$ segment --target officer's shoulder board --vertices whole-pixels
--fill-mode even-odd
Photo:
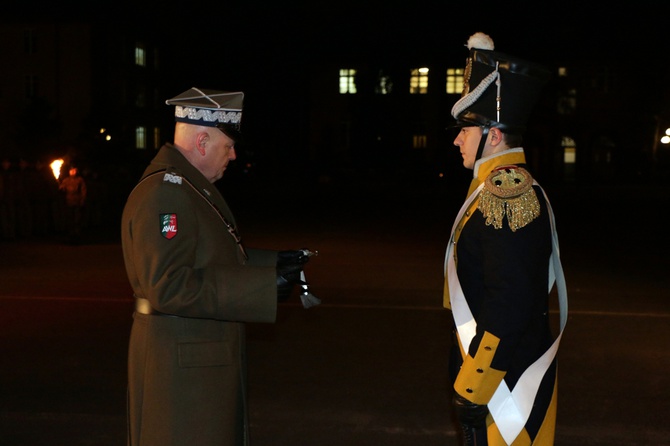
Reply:
[[[540,214],[540,206],[533,187],[533,178],[527,170],[517,165],[506,165],[495,168],[486,179],[484,187],[480,193],[478,207],[486,219],[486,225],[492,225],[496,229],[502,228],[503,220],[506,216],[508,224],[513,232],[525,226],[537,218]]]
[[[185,180],[182,174],[177,169],[169,168],[165,170],[162,178],[163,184],[168,184],[182,186]]]

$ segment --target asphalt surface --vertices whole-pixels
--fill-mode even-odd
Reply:
[[[325,190],[293,196],[292,204],[255,197],[231,200],[246,245],[279,249],[307,248],[320,251],[307,265],[306,276],[323,305],[305,310],[296,298],[280,306],[276,324],[248,324],[249,388],[252,446],[458,445],[449,407],[448,361],[450,314],[441,308],[442,266],[451,223],[463,198],[461,191],[395,191],[382,189],[355,196]],[[668,187],[636,185],[616,187],[570,187],[549,191],[557,218],[562,260],[568,284],[570,314],[559,352],[559,404],[556,446],[669,445],[670,357],[666,344],[670,341],[669,239],[664,212]],[[0,242],[0,444],[4,446],[67,445],[119,446],[125,444],[126,349],[131,322],[132,302],[114,225],[88,229],[80,245],[72,246],[59,236]]]

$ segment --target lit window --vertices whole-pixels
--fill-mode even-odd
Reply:
[[[566,77],[567,75],[567,68],[565,67],[559,67],[558,70],[558,76],[561,77]]]
[[[563,156],[565,164],[574,164],[576,161],[576,145],[574,139],[568,136],[563,136],[562,139],[561,145],[563,148]]]
[[[387,94],[391,93],[393,84],[389,75],[385,75],[381,70],[377,79],[377,83],[375,89],[375,94]]]
[[[145,48],[143,43],[138,43],[136,44],[135,51],[135,64],[139,66],[146,66],[146,53]]]
[[[355,94],[356,92],[355,78],[356,70],[354,69],[340,69],[339,86],[340,94]]]
[[[461,94],[463,90],[464,82],[464,68],[448,68],[446,74],[446,94]]]
[[[426,94],[428,87],[428,75],[429,69],[425,67],[421,68],[413,69],[411,70],[410,85],[410,94]]]
[[[425,135],[413,135],[413,148],[416,149],[426,148],[427,146],[427,136]]]
[[[141,126],[137,126],[135,130],[135,139],[136,143],[135,144],[137,149],[146,149],[146,131],[145,127]]]

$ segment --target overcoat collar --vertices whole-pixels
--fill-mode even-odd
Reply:
[[[197,168],[195,168],[173,144],[168,143],[163,145],[143,174],[143,178],[161,169],[169,169],[174,168],[181,175],[187,178],[191,184],[200,191],[222,212],[225,218],[234,224],[234,217],[223,197],[215,185],[208,180]]]

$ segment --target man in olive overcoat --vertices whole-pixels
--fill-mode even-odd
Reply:
[[[213,183],[221,178],[229,162],[235,159],[235,143],[239,136],[243,94],[239,92],[220,92],[193,88],[166,102],[176,108],[175,144],[165,144],[159,151],[128,198],[122,217],[122,248],[127,274],[134,293],[136,307],[130,338],[128,364],[128,446],[240,446],[249,444],[246,398],[245,322],[274,322],[277,308],[278,292],[286,292],[296,283],[307,257],[300,251],[285,251],[294,256],[289,267],[278,265],[278,251],[245,249],[237,232],[235,219],[224,199]]]

